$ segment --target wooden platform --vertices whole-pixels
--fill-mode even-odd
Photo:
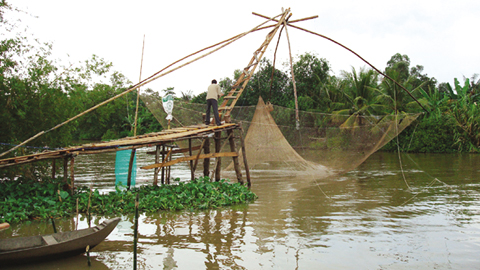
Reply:
[[[193,138],[200,138],[213,135],[216,132],[231,130],[239,128],[237,124],[231,123],[227,123],[220,126],[209,126],[202,124],[170,129],[159,132],[136,136],[137,137],[128,137],[112,141],[96,143],[67,147],[59,150],[47,151],[30,155],[9,158],[0,160],[0,168],[38,161],[48,159],[59,159],[66,158],[82,154],[94,154],[136,148],[147,147],[162,144],[172,143],[176,141],[185,140]]]

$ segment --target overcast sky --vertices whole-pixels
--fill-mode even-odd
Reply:
[[[292,20],[317,15],[318,19],[297,23],[296,25],[327,36],[349,47],[382,71],[390,57],[397,53],[409,55],[412,65],[424,65],[424,73],[440,82],[453,82],[454,78],[470,77],[475,73],[480,73],[480,57],[478,28],[480,24],[480,0],[434,1],[418,0],[388,1],[384,0],[288,1],[277,0],[273,1],[158,1],[89,0],[79,1],[51,0],[16,0],[9,3],[39,18],[22,16],[22,23],[29,26],[29,31],[42,41],[52,43],[55,57],[66,62],[75,62],[87,60],[94,54],[114,64],[114,69],[124,74],[133,82],[137,82],[139,78],[143,38],[145,34],[145,43],[142,78],[147,77],[174,61],[195,51],[249,30],[265,21],[251,12],[272,16],[278,15],[282,8],[291,8]],[[157,91],[173,86],[177,94],[191,90],[195,95],[204,92],[212,79],[232,78],[235,69],[241,69],[247,65],[255,50],[259,47],[267,34],[265,30],[247,36],[216,53],[147,85]],[[358,69],[366,65],[351,53],[324,39],[295,29],[289,28],[293,56],[309,52],[328,60],[335,75],[340,75],[341,70]],[[287,41],[282,33],[281,49],[277,55],[277,63],[288,61]],[[272,59],[276,38],[265,54],[266,58]]]

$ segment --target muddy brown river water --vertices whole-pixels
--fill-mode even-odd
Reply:
[[[480,269],[480,155],[464,154],[401,154],[402,170],[398,154],[378,152],[355,170],[343,175],[326,179],[283,177],[278,172],[252,171],[253,184],[252,189],[260,198],[251,204],[206,211],[162,212],[140,216],[138,260],[138,269]],[[109,237],[91,252],[92,266],[88,268],[86,256],[79,256],[58,261],[5,269],[133,269],[133,216],[122,216],[122,220]],[[114,153],[76,158],[76,184],[90,185],[103,191],[112,190],[115,180],[113,163],[115,159]],[[0,232],[0,237],[52,233],[50,222],[36,221],[12,225],[11,229]],[[57,226],[62,230],[69,230],[88,226],[85,217],[57,220]],[[173,169],[173,174],[185,180],[190,177],[186,166],[180,165]],[[152,178],[151,172],[138,171],[137,184],[148,184]],[[151,157],[140,151],[137,161],[139,165],[151,163]],[[95,217],[94,223],[100,223],[105,217]]]

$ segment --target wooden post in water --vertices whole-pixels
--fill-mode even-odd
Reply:
[[[55,179],[56,175],[56,159],[52,159],[52,179]]]
[[[247,161],[246,151],[245,148],[245,144],[243,136],[243,129],[240,125],[240,132],[241,130],[240,138],[242,153],[244,164],[246,175],[247,181],[247,185],[249,189],[251,186],[251,181],[250,176],[249,169]]]
[[[53,229],[54,233],[58,233],[57,232],[55,224],[54,219],[53,217],[50,217]]]
[[[168,166],[167,169],[167,174],[166,183],[169,184],[170,184],[171,172],[171,166]],[[172,156],[170,155],[168,155],[167,158],[167,162],[170,161],[171,161]],[[170,148],[169,152],[173,151],[172,150],[172,148]]]
[[[216,159],[215,177],[215,181],[218,182],[220,181],[221,177],[220,172],[221,174],[221,159],[220,157],[216,157],[217,161]],[[215,132],[215,151],[216,153],[220,153],[221,149],[221,131],[217,132]]]
[[[74,164],[75,160],[74,156],[72,156],[70,166],[71,183],[71,186],[70,187],[73,195],[74,185]]]
[[[195,180],[194,179],[194,173],[193,160],[191,160],[190,163],[191,177],[191,181]],[[192,139],[190,138],[188,139],[189,143],[189,155],[192,156]]]
[[[133,165],[134,157],[135,159],[136,150],[137,149],[133,148],[131,154],[129,164],[128,176],[127,181],[127,190],[129,190],[131,185],[131,180]]]
[[[164,185],[165,183],[165,167],[162,166],[161,171],[161,184]],[[162,148],[162,163],[166,162],[165,161],[165,146],[163,143]]]
[[[155,164],[158,164],[159,162],[160,148],[161,150],[160,145],[156,145],[155,160]],[[153,185],[157,186],[158,184],[158,178],[159,168],[155,168],[154,171],[154,180]]]
[[[137,192],[136,196],[135,205],[135,214],[134,233],[134,245],[133,256],[134,254],[133,263],[133,269],[136,270],[137,268],[137,253],[138,235],[138,229],[139,207],[139,195]]]
[[[63,164],[64,176],[64,184],[67,184],[68,180],[67,181],[68,175],[68,158],[66,155],[63,160]]]
[[[237,178],[237,182],[243,184],[242,174],[241,171],[238,159],[238,156],[234,156],[233,159],[233,163]],[[236,149],[236,147],[234,139],[233,131],[234,130],[230,129],[228,131],[227,129],[228,138],[229,136],[230,151],[238,153]]]
[[[209,175],[209,170],[210,160],[209,158],[205,158],[203,163],[204,167],[203,173],[204,177],[208,177]],[[205,139],[204,148],[204,154],[209,154],[210,152],[210,140],[207,136]]]

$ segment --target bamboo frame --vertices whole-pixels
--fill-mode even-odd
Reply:
[[[219,153],[201,154],[197,156],[190,156],[177,158],[177,159],[157,164],[148,165],[148,166],[141,167],[141,169],[150,169],[157,168],[168,167],[181,162],[189,161],[197,159],[203,159],[221,157],[231,157],[238,156],[238,153],[234,152],[223,152]]]

